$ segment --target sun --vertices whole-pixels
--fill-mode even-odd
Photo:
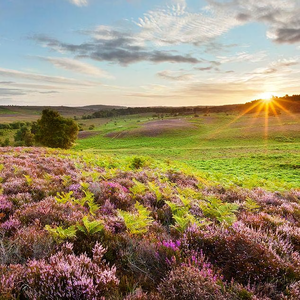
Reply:
[[[271,102],[273,98],[274,95],[275,97],[275,93],[271,92],[264,92],[266,93],[262,93],[259,98],[265,101],[266,102]]]

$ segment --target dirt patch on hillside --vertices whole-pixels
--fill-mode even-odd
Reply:
[[[91,137],[96,135],[100,133],[96,131],[80,131],[78,134],[78,139],[83,139]]]
[[[112,132],[107,134],[106,137],[117,138],[123,138],[131,136],[140,136],[155,137],[171,131],[182,130],[193,128],[196,128],[196,126],[190,123],[183,119],[171,119],[169,120],[163,120],[153,121],[142,124],[139,128],[132,130],[128,131],[116,132]]]

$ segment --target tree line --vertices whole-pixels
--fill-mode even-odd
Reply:
[[[101,110],[97,111],[90,115],[86,115],[82,117],[82,119],[105,118],[111,118],[121,116],[149,113],[159,114],[182,115],[201,114],[218,113],[225,112],[223,113],[238,112],[245,111],[258,102],[260,102],[264,99],[259,99],[243,104],[226,105],[218,106],[204,106],[182,107],[132,107],[115,109],[107,110]],[[300,95],[296,95],[290,96],[287,95],[283,97],[273,97],[273,100],[277,102],[285,109],[292,112],[300,112]],[[255,112],[254,108],[251,112]]]

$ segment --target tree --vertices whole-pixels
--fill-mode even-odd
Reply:
[[[6,138],[2,144],[3,147],[9,146],[10,145],[10,141],[9,138]]]
[[[48,109],[42,110],[42,116],[33,127],[35,132],[35,138],[37,142],[45,146],[53,148],[60,148],[67,149],[71,148],[77,138],[78,130],[78,126],[76,122],[72,119],[62,117],[58,112]]]
[[[27,146],[33,146],[34,144],[34,135],[29,128],[30,127],[24,126],[22,126],[16,133],[14,137],[15,141],[26,145]]]

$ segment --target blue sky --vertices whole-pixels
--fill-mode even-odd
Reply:
[[[300,6],[299,0],[247,0],[162,0],[25,0],[2,0],[0,6],[0,105],[65,105],[80,106],[94,104],[137,106],[166,105],[178,106],[185,105],[213,105],[241,103],[272,95],[299,94]]]

